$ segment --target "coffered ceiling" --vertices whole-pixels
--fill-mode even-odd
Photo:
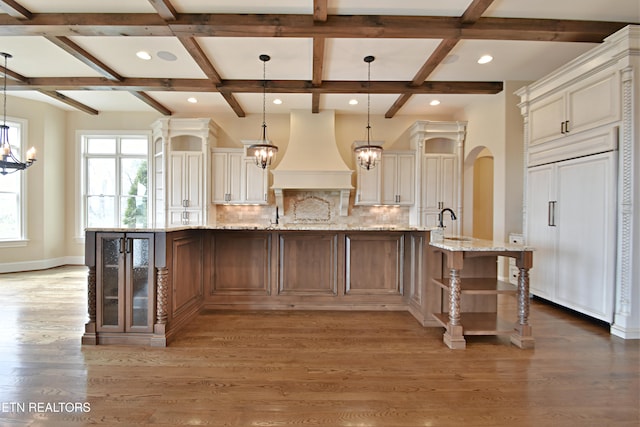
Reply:
[[[263,71],[260,53],[272,56],[266,67],[267,112],[285,113],[292,109],[335,110],[341,113],[366,113],[367,91],[371,92],[371,113],[392,117],[399,114],[449,114],[473,101],[502,91],[503,81],[531,81],[539,78],[601,42],[603,38],[630,23],[640,23],[640,2],[636,0],[295,0],[55,0],[0,0],[0,51],[14,55],[7,63],[8,94],[49,102],[62,108],[94,114],[105,111],[157,111],[163,114],[197,115],[234,114],[241,116],[262,111]],[[371,65],[371,84],[367,85],[367,65],[362,59],[369,54],[377,58]],[[476,62],[482,54],[493,55],[493,61],[483,66]],[[144,61],[135,56],[138,51],[147,51],[152,58]],[[437,107],[429,104],[435,99],[441,102]],[[271,103],[277,98],[283,102],[278,105]]]

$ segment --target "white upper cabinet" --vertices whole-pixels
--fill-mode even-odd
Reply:
[[[380,205],[382,201],[381,165],[379,164],[375,167],[368,170],[357,166],[357,186],[355,204],[358,205]]]
[[[212,185],[213,193],[212,198],[214,203],[221,204],[267,204],[267,170],[256,166],[253,158],[246,157],[243,149],[213,149],[212,156],[213,181]]]
[[[217,143],[217,126],[209,119],[180,119],[167,118],[157,120],[152,126],[154,142],[153,185],[155,190],[153,203],[154,217],[154,226],[197,225],[207,224],[209,212],[208,184],[209,156],[209,146]]]
[[[411,152],[384,152],[382,156],[381,166],[382,176],[382,203],[392,205],[413,205],[415,201],[415,190],[416,186],[415,169],[415,155]]]
[[[457,191],[458,192],[457,156],[453,154],[427,154],[423,156],[422,195],[424,214],[424,226],[438,226],[438,216],[441,210],[445,208],[456,210]],[[449,215],[444,217],[444,225],[451,230],[451,220]]]
[[[584,80],[532,101],[530,105],[529,118],[530,145],[536,145],[615,122],[620,119],[620,79],[617,71],[607,68]]]

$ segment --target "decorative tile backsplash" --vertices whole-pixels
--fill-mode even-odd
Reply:
[[[284,212],[279,212],[279,224],[309,224],[365,226],[393,225],[404,226],[409,225],[409,208],[396,206],[353,206],[353,197],[350,197],[349,216],[339,216],[340,193],[336,191],[303,191],[287,190],[284,194]],[[264,206],[254,205],[216,205],[216,224],[254,224],[268,226],[275,223],[276,213],[275,205]]]

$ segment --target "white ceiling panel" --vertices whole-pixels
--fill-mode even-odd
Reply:
[[[529,41],[463,40],[458,43],[451,52],[451,56],[446,63],[440,64],[436,70],[430,75],[429,80],[441,80],[457,81],[462,80],[481,81],[534,80],[543,76],[595,46],[595,44],[587,43],[539,42]],[[477,63],[479,57],[486,54],[493,56],[493,61],[483,65]]]
[[[581,1],[535,0],[495,0],[483,15],[487,17],[510,17],[556,19],[587,20],[628,22],[640,22],[640,0],[585,0]]]
[[[18,0],[18,3],[33,13],[153,13],[156,11],[148,0]]]
[[[14,56],[8,60],[7,68],[26,77],[64,77],[68,76],[81,77],[97,77],[101,75],[78,60],[67,54],[60,48],[42,37],[29,37],[18,36],[14,37],[0,37],[0,51],[12,54]]]
[[[321,110],[327,109],[334,110],[338,113],[343,114],[367,114],[367,94],[327,94],[320,97],[320,106]],[[370,110],[372,115],[383,115],[393,104],[399,95],[397,94],[371,94]],[[350,105],[349,102],[352,98],[358,101],[358,105]]]
[[[155,111],[153,108],[130,93],[125,91],[59,91],[59,92],[72,99],[100,111],[133,111],[148,112]]]
[[[267,79],[277,79],[281,80],[292,79],[310,80],[312,73],[312,58],[313,44],[312,39],[300,38],[238,38],[217,37],[213,38],[198,38],[197,41],[223,79],[263,79],[263,64],[258,57],[262,54],[268,54],[272,59],[266,63],[266,73]]]
[[[153,92],[147,92],[147,94],[170,110],[182,114],[199,114],[197,115],[208,114],[233,113],[232,109],[220,94],[216,92],[200,92],[196,93],[180,92],[164,92],[157,91]],[[198,103],[192,103],[187,100],[191,97],[195,98]]]
[[[265,109],[267,114],[288,114],[291,109],[302,109],[309,110],[312,102],[312,94],[274,94],[266,93],[266,107]],[[246,113],[258,114],[262,114],[262,94],[244,93],[239,93],[234,95]],[[282,103],[277,105],[272,102],[276,99],[280,99]]]
[[[371,80],[411,80],[423,64],[440,42],[440,40],[424,39],[417,40],[413,39],[330,39],[325,41],[325,60],[323,80],[367,80],[367,65],[364,61],[364,56],[373,55],[376,59],[371,64]]]
[[[471,2],[471,0],[397,0],[393,1],[385,0],[328,0],[328,9],[330,14],[361,15],[410,15],[433,16],[461,16]]]
[[[175,8],[178,13],[249,13],[272,14],[313,14],[313,0],[280,0],[258,1],[218,0],[171,0],[171,3]]]
[[[173,37],[71,37],[72,41],[88,51],[119,74],[129,77],[157,77],[180,78],[205,78],[206,76],[198,66],[177,38]],[[157,52],[168,52],[177,58],[172,61],[162,59]],[[149,60],[140,59],[135,55],[139,51],[146,51],[153,57]]]

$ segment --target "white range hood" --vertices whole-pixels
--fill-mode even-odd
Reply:
[[[315,114],[305,110],[292,110],[290,114],[290,134],[289,143],[283,157],[276,167],[272,172],[274,178],[272,188],[275,193],[277,206],[284,213],[283,192],[287,190],[304,190],[311,191],[315,190],[336,191],[340,192],[340,215],[347,215],[349,202],[349,194],[352,189],[351,178],[353,172],[344,162],[338,150],[335,135],[335,114],[333,110],[320,112]]]

